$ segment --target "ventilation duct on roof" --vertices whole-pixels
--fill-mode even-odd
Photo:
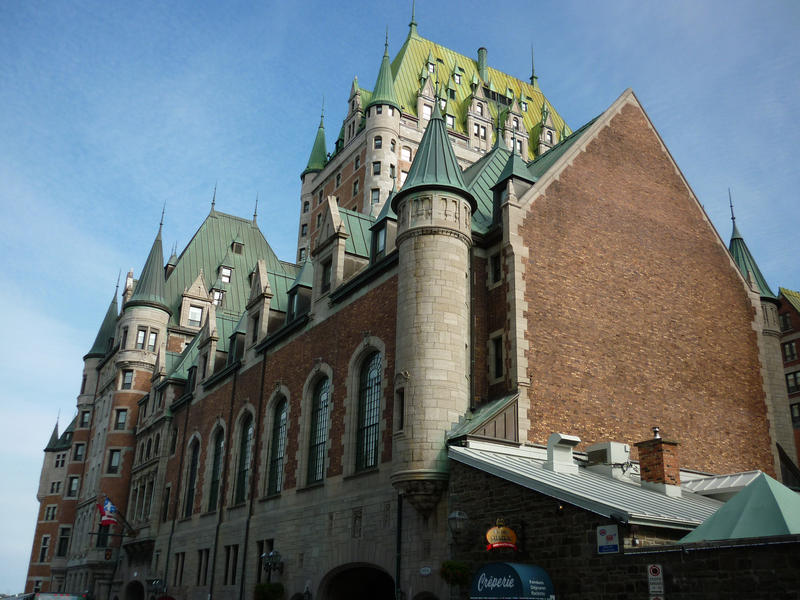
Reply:
[[[572,449],[580,443],[580,438],[576,436],[572,436],[558,433],[554,433],[549,436],[547,446],[547,459],[542,467],[553,472],[574,474],[578,474],[578,465],[574,463]]]

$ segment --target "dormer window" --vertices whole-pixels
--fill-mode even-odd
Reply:
[[[428,72],[430,73],[434,73],[435,71],[435,67],[434,63],[430,62],[427,64]]]
[[[387,227],[383,226],[375,232],[374,239],[374,249],[373,254],[375,262],[376,261],[383,257],[385,253],[386,237],[386,228]]]
[[[440,102],[439,100],[441,110],[445,110],[446,106],[446,100],[444,99],[440,99]]]
[[[220,267],[220,278],[223,283],[230,283],[232,274],[232,268],[224,266]]]
[[[197,306],[190,306],[189,309],[188,321],[187,322],[190,327],[200,327],[202,320],[202,308]]]
[[[454,80],[456,84],[460,84],[461,82],[461,75],[458,73],[454,73]]]
[[[297,289],[289,293],[287,313],[287,320],[292,321],[296,317],[297,313],[298,302]]]
[[[519,131],[519,120],[516,118],[514,118],[513,121],[513,127],[515,131]]]
[[[223,301],[224,296],[224,292],[221,290],[212,290],[212,301],[215,306],[221,306]]]
[[[234,253],[237,254],[241,255],[243,252],[243,243],[235,241],[234,241],[231,246]]]
[[[321,288],[322,292],[326,292],[330,290],[331,284],[332,267],[332,263],[330,260],[325,262],[322,266],[321,283]]]
[[[423,118],[429,121],[432,115],[432,108],[431,106],[427,104],[423,104]]]
[[[546,136],[547,142],[551,144],[553,143],[553,134],[551,131],[547,131]]]
[[[484,108],[482,103],[478,103],[477,105],[477,109],[478,115],[483,116],[484,114]]]
[[[527,112],[528,106],[527,102],[522,101],[520,104],[521,109],[523,112]]]
[[[453,116],[448,114],[447,116],[446,114],[446,123],[447,127],[452,128],[454,127],[454,118]]]

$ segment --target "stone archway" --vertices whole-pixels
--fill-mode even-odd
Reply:
[[[145,600],[145,591],[144,587],[141,582],[133,580],[129,582],[126,586],[124,590],[124,600]]]
[[[321,589],[320,598],[327,600],[395,600],[394,580],[386,571],[374,566],[363,564],[345,566],[330,573],[324,579]]]

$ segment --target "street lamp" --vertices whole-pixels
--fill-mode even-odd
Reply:
[[[448,518],[448,526],[451,533],[454,538],[458,537],[466,530],[468,518],[467,514],[459,510],[451,512]]]
[[[282,574],[284,565],[281,554],[277,550],[273,550],[268,553],[261,554],[261,558],[263,562],[263,567],[267,574],[267,582],[271,582],[272,570]]]

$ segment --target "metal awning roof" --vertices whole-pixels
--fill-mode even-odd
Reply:
[[[671,497],[653,490],[646,489],[635,483],[623,481],[581,468],[577,474],[559,473],[545,469],[539,453],[527,453],[524,448],[505,450],[501,445],[490,449],[487,443],[478,447],[448,447],[449,458],[519,485],[603,516],[617,518],[632,524],[647,525],[677,529],[692,529],[716,512],[723,503],[685,490],[681,497]]]

